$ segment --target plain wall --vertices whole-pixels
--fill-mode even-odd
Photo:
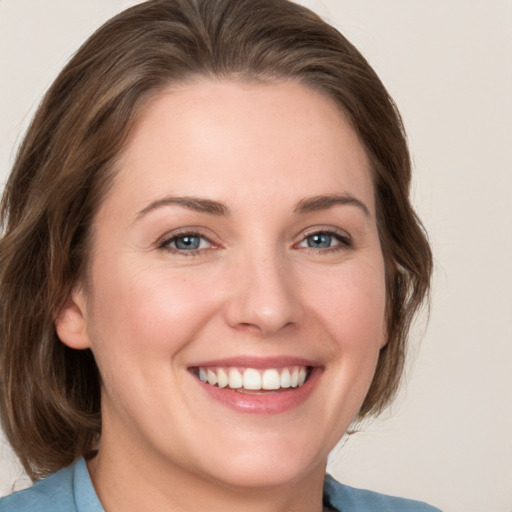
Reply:
[[[428,501],[448,512],[511,512],[512,504],[512,0],[432,0],[428,2],[400,0],[312,0],[303,2],[337,26],[363,53],[379,74],[398,104],[408,130],[415,167],[414,202],[430,234],[436,258],[436,268],[429,325],[419,322],[413,351],[406,385],[395,404],[379,419],[366,425],[333,452],[329,468],[333,475],[348,484]],[[90,33],[113,14],[136,1],[120,0],[0,0],[0,182],[5,182],[17,145],[38,101],[64,63]],[[27,484],[7,446],[0,441],[0,495]]]

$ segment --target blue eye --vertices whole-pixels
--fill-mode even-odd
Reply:
[[[174,242],[176,248],[182,250],[196,250],[200,248],[201,242],[201,238],[197,236],[185,235],[186,236],[175,237]]]
[[[327,231],[323,232],[319,231],[311,234],[307,236],[300,242],[299,247],[322,250],[329,249],[340,249],[350,247],[351,243],[350,239],[334,232]]]
[[[163,242],[160,247],[168,250],[182,252],[190,252],[197,251],[208,248],[212,244],[205,237],[194,233],[186,233],[175,235]]]
[[[305,238],[308,248],[328,248],[332,246],[333,236],[327,233],[316,233]]]

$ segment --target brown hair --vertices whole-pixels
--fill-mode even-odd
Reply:
[[[92,35],[62,71],[45,96],[19,150],[2,200],[0,218],[5,232],[0,244],[0,363],[1,379],[0,400],[2,424],[7,436],[31,478],[39,478],[71,463],[77,456],[90,454],[101,433],[100,398],[100,377],[91,351],[74,351],[59,341],[54,328],[54,318],[86,266],[90,223],[110,183],[114,163],[144,102],[163,88],[198,75],[246,80],[294,79],[333,98],[345,112],[366,149],[373,166],[380,237],[386,265],[389,342],[381,351],[374,380],[360,411],[360,417],[380,412],[395,395],[403,369],[406,343],[411,319],[428,292],[432,263],[428,241],[408,199],[412,169],[401,119],[391,98],[366,60],[339,32],[310,11],[287,0],[150,0],[120,13]]]

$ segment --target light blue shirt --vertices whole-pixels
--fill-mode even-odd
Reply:
[[[79,458],[75,463],[40,481],[30,488],[0,499],[0,512],[105,512],[93,487],[84,458]],[[440,512],[439,510],[424,503],[401,498],[392,497],[369,491],[362,490],[343,485],[327,475],[325,479],[324,490],[324,502],[339,512]]]

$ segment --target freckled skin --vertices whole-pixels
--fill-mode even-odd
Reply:
[[[204,80],[190,85],[172,88],[157,96],[143,113],[120,160],[118,176],[96,216],[88,282],[77,288],[56,326],[62,341],[75,348],[91,347],[103,378],[102,402],[103,430],[99,454],[89,465],[98,494],[104,503],[123,504],[122,510],[164,509],[166,504],[187,504],[187,510],[224,503],[272,496],[273,507],[280,503],[292,510],[320,510],[321,486],[328,453],[356,415],[373,377],[379,351],[385,342],[385,300],[384,267],[375,219],[374,194],[368,161],[355,133],[335,105],[324,96],[295,83],[252,84]],[[313,360],[323,371],[306,402],[279,415],[246,415],[212,400],[189,369],[196,362],[237,356],[271,357],[288,356]],[[224,204],[230,212],[224,215],[202,212],[172,203],[139,214],[151,203],[167,196],[204,198]],[[339,205],[298,214],[295,206],[307,197],[348,193],[366,205],[369,215],[355,205]],[[200,248],[188,251],[181,235],[188,232],[201,238]],[[313,233],[335,233],[315,246]]]

